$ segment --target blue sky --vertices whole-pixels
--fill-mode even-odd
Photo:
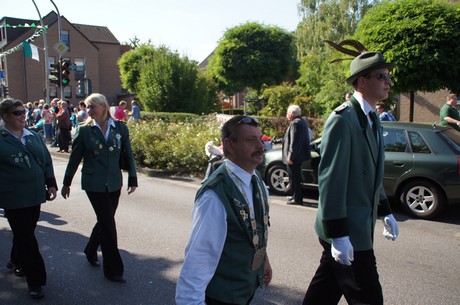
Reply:
[[[53,0],[62,15],[73,23],[107,26],[121,43],[127,42],[136,35],[143,42],[150,40],[155,46],[164,45],[190,58],[199,62],[212,52],[219,40],[227,29],[249,21],[255,21],[269,25],[276,25],[289,31],[294,31],[300,19],[297,7],[300,0],[180,0]],[[8,5],[2,5],[0,18],[6,16],[27,19],[38,19],[38,15],[32,0],[10,0]],[[34,0],[43,17],[55,8],[49,0]]]

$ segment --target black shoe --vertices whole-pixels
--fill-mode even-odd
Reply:
[[[10,261],[9,261],[6,266],[7,268],[12,270],[15,275],[19,277],[24,277],[25,275],[25,274],[21,266],[17,266],[13,263]]]
[[[126,283],[126,280],[122,277],[124,276],[110,276],[112,277],[106,276],[107,279],[113,282],[124,283]]]
[[[99,267],[100,265],[99,260],[98,262],[97,252],[93,255],[88,255],[85,248],[84,252],[86,256],[87,260],[91,266],[95,267]]]
[[[42,287],[38,286],[39,287],[33,287],[29,288],[29,296],[33,299],[39,299],[44,297],[43,290],[42,292]]]
[[[89,258],[87,259],[90,265],[94,267],[99,267],[100,265],[99,261],[96,259],[97,260],[89,259]]]
[[[293,199],[287,201],[287,205],[302,205],[302,202],[297,202]]]

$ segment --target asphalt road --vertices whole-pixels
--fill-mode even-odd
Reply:
[[[17,305],[30,304],[71,305],[109,305],[174,304],[175,285],[180,269],[191,225],[191,211],[195,193],[199,186],[199,179],[180,177],[153,178],[140,173],[138,190],[129,196],[123,191],[116,218],[121,252],[124,261],[126,284],[113,283],[105,279],[101,268],[91,267],[86,261],[83,250],[95,221],[95,216],[85,194],[80,188],[80,177],[79,172],[74,179],[69,200],[65,200],[60,197],[54,201],[44,204],[36,233],[48,273],[48,282],[45,288],[45,298],[35,302],[28,297],[25,279],[14,276],[5,266],[8,260],[12,237],[6,218],[0,217],[0,304]],[[422,305],[460,305],[460,265],[458,260],[460,247],[460,207],[451,209],[437,221],[427,221],[411,219],[397,212],[401,235],[395,242],[383,239],[381,222],[376,225],[375,251],[386,304],[399,305],[413,304]],[[316,211],[314,198],[305,199],[305,206],[286,206],[284,197],[271,196],[271,223],[269,245],[269,254],[274,274],[271,287],[258,290],[253,305],[280,305],[301,304],[306,288],[318,265],[321,252],[313,227]],[[53,152],[55,172],[60,186],[67,159]],[[315,194],[305,194],[310,197]],[[340,304],[347,304],[342,300]]]

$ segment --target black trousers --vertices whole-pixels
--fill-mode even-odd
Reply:
[[[97,216],[97,222],[93,229],[89,240],[85,249],[85,253],[88,258],[97,258],[97,250],[100,244],[103,258],[103,266],[105,277],[122,276],[124,271],[124,267],[117,244],[117,235],[115,219],[115,215],[119,200],[121,190],[113,192],[86,192],[88,197]]]
[[[17,209],[5,209],[4,212],[13,233],[13,242],[11,254],[11,259],[14,264],[21,266],[26,276],[27,283],[29,288],[33,287],[44,286],[46,283],[46,273],[44,261],[40,253],[37,241],[34,233],[40,214],[41,205]]]
[[[291,192],[293,200],[297,203],[302,203],[303,201],[303,197],[301,185],[301,164],[297,164],[295,163],[287,166],[291,187]]]
[[[359,251],[354,251],[354,260],[351,266],[342,265],[336,262],[331,254],[331,245],[320,239],[320,243],[324,249],[319,266],[307,290],[305,297],[303,301],[303,305],[337,305],[343,294],[349,304],[358,305],[383,305],[383,296],[378,274],[377,272],[375,256],[373,250]]]
[[[59,146],[60,150],[63,150],[67,152],[69,151],[69,146],[71,139],[71,133],[69,129],[70,128],[59,128]]]

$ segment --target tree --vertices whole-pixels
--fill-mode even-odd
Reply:
[[[260,114],[264,116],[277,116],[282,117],[286,115],[287,108],[292,104],[298,105],[301,108],[304,115],[312,116],[316,115],[315,110],[311,108],[311,101],[309,97],[305,95],[302,89],[298,86],[294,86],[287,83],[283,83],[283,84],[266,88],[263,93],[263,97],[267,105],[261,110]]]
[[[360,20],[365,13],[376,1],[368,0],[302,0],[299,6],[299,10],[303,17],[296,30],[298,56],[300,63],[300,76],[297,80],[298,85],[303,87],[307,95],[312,97],[313,108],[327,115],[338,105],[343,102],[345,93],[351,89],[345,82],[347,73],[342,65],[329,64],[335,53],[324,41],[329,40],[337,42],[343,40],[354,33]]]
[[[209,65],[212,75],[217,79],[220,89],[229,95],[243,90],[248,87],[254,89],[259,93],[263,85],[271,85],[278,84],[292,77],[295,70],[295,54],[294,35],[276,26],[267,26],[254,22],[251,22],[232,28],[226,31],[222,39],[220,40]]]
[[[136,92],[138,91],[136,86],[138,83],[141,72],[144,66],[143,67],[144,62],[149,60],[153,58],[155,51],[154,45],[148,44],[140,44],[137,40],[137,38],[135,38],[131,41],[137,46],[129,51],[123,54],[118,61],[118,65],[120,70],[120,75],[122,83],[122,87],[132,92]]]
[[[394,82],[393,90],[400,93],[409,91],[411,98],[410,121],[413,121],[414,91],[426,91],[431,92],[446,88],[456,92],[460,91],[460,67],[458,57],[460,53],[460,5],[443,1],[429,0],[401,0],[397,1],[386,1],[370,10],[359,24],[354,38],[360,41],[370,50],[381,51],[387,60],[397,64],[392,74]]]
[[[171,51],[166,46],[162,46],[154,50],[152,58],[145,58],[139,63],[142,68],[136,87],[138,89],[137,94],[148,111],[170,112],[208,113],[213,111],[217,100],[216,91],[216,87],[208,77],[198,71],[197,63],[188,59],[187,57],[182,57],[176,52]]]

